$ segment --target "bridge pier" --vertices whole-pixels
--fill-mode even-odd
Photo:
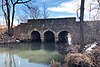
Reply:
[[[55,37],[55,42],[58,42],[58,37]]]
[[[41,37],[41,41],[43,44],[44,40],[44,37]]]

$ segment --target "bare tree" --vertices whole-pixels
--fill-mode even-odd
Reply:
[[[34,6],[33,4],[28,5],[26,4],[24,5],[28,7],[25,9],[26,8],[23,9],[27,16],[31,18],[31,19],[35,19],[39,18],[40,14],[40,10],[39,10],[38,6]],[[27,12],[27,10],[28,10],[28,11]]]
[[[46,3],[43,3],[42,11],[41,9],[40,11],[38,6],[34,6],[34,4],[28,4],[30,5],[26,4],[24,5],[28,7],[25,9],[26,8],[23,9],[27,16],[25,17],[28,17],[32,19],[36,19],[40,18],[40,17],[45,19],[48,18],[49,15],[48,14],[47,6]],[[27,10],[28,10],[28,11],[27,12]]]
[[[8,27],[8,35],[12,35],[14,33],[12,31],[14,19],[15,13],[16,9],[15,11],[16,5],[20,4],[24,4],[30,2],[32,0],[25,0],[27,1],[21,0],[2,0],[2,10],[4,14],[5,19]],[[11,18],[11,19],[10,20],[10,18]],[[11,24],[11,25],[10,26],[10,24]]]
[[[95,18],[99,16],[100,14],[100,0],[96,0],[98,3],[98,7],[94,8],[97,9],[97,12],[95,16],[93,17]]]
[[[27,14],[25,14],[24,13],[19,15],[17,14],[16,17],[15,16],[16,20],[19,25],[20,23],[27,23],[28,17]],[[24,15],[23,14],[24,14]]]
[[[48,18],[49,15],[48,14],[47,6],[46,3],[43,3],[43,10],[41,11],[42,13],[42,15],[44,19]]]
[[[92,16],[95,21],[100,15],[100,0],[93,0],[93,3],[88,4],[90,5],[89,14],[89,18],[90,20]],[[95,10],[95,15],[93,15],[91,14],[92,10],[94,12]],[[94,2],[97,2],[97,4],[94,4]],[[91,7],[92,6],[94,7]]]

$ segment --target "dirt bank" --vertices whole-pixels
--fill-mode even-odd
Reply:
[[[6,34],[0,34],[0,43],[11,43],[16,42],[16,38],[13,36],[9,36],[5,33]]]

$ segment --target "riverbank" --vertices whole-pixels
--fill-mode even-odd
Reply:
[[[89,48],[92,47],[96,44],[94,44],[88,48],[84,49],[84,51],[82,52],[76,51],[79,49],[75,50],[75,47],[73,52],[73,48],[69,53],[66,54],[63,54],[64,58],[63,62],[58,62],[54,60],[51,62],[50,67],[100,67],[100,45],[98,45],[92,49]],[[87,50],[88,50],[88,51],[87,52]]]
[[[13,36],[8,36],[8,34],[4,33],[5,34],[0,34],[0,44],[11,43],[15,43],[16,42],[16,38]]]

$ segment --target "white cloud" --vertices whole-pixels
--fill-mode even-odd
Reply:
[[[77,8],[79,8],[79,6],[80,0],[71,0],[73,1],[65,2],[64,2],[60,4],[56,7],[53,7],[47,9],[54,12],[65,12],[72,13],[76,13]]]
[[[48,10],[56,12],[65,12],[72,13],[76,13],[76,11],[79,7],[80,9],[81,0],[72,0],[68,2],[64,2],[60,4],[56,7],[52,7],[48,8]],[[93,3],[92,0],[86,0],[85,3],[85,10],[89,10],[90,6],[89,4],[94,4],[94,3],[97,4],[96,2]]]
[[[58,17],[54,16],[48,17],[51,18],[59,18],[70,17],[74,17],[74,15],[66,16],[64,15],[60,15],[62,16],[56,16]]]
[[[56,7],[52,7],[48,8],[49,11],[56,12],[61,12],[72,13],[76,14],[77,9],[79,9],[80,8],[81,0],[72,0],[68,2],[64,2],[60,4]],[[97,4],[99,4],[95,1],[91,0],[85,0],[85,18],[86,20],[89,19],[89,16],[90,12],[89,14],[90,7],[90,3],[91,5],[92,3],[91,8],[95,8],[96,7],[97,8],[98,7]],[[92,17],[96,15],[96,10],[92,10],[94,11],[91,11],[91,18],[94,19]]]

